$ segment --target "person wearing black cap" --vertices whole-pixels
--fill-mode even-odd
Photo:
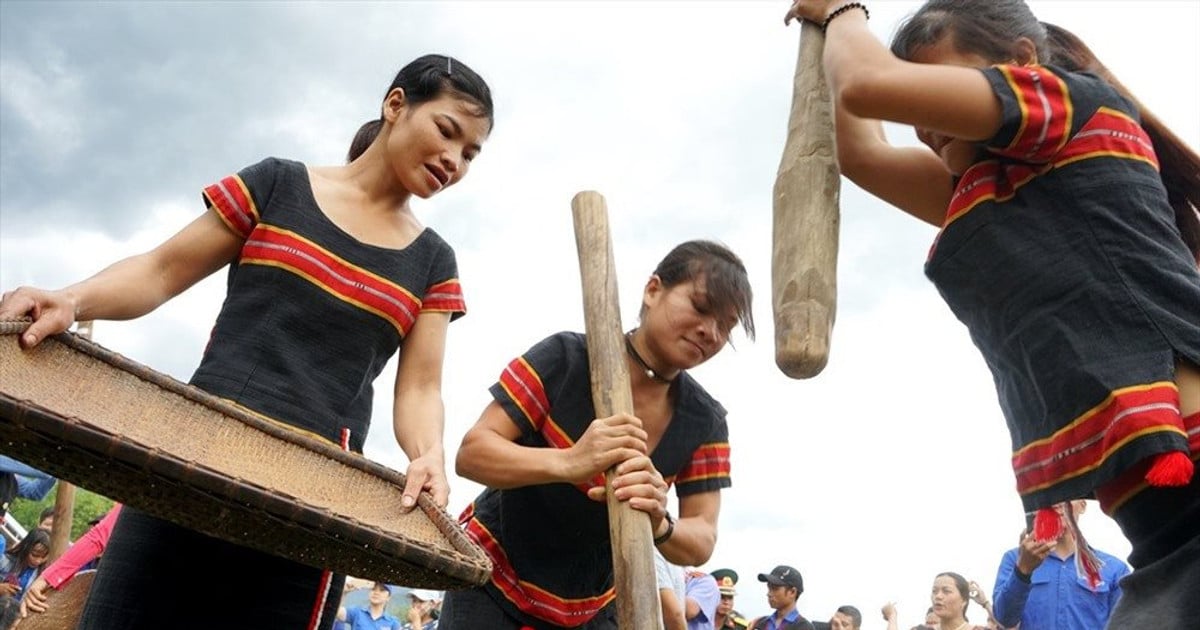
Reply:
[[[717,581],[721,599],[715,615],[715,627],[719,630],[747,630],[750,622],[733,608],[736,591],[735,587],[738,581],[738,574],[731,569],[723,568],[712,571],[710,575]]]
[[[775,613],[758,619],[752,626],[752,630],[814,630],[813,624],[799,614],[796,606],[799,595],[803,592],[803,581],[800,572],[792,567],[781,565],[774,568],[770,573],[758,574],[758,580],[768,584],[767,600]]]

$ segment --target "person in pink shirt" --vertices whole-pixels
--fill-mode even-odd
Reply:
[[[111,510],[93,527],[76,541],[67,551],[42,572],[30,585],[21,602],[21,618],[27,617],[30,612],[41,613],[47,610],[47,589],[59,590],[68,582],[85,566],[101,555],[108,541],[117,518],[121,510],[121,504],[115,504]]]

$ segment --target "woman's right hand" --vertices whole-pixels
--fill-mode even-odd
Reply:
[[[646,443],[648,436],[642,428],[641,419],[629,414],[617,414],[606,418],[594,420],[579,440],[566,451],[564,477],[566,481],[573,483],[582,483],[620,463],[638,456],[648,454]]]
[[[0,300],[0,320],[13,320],[28,316],[34,321],[20,339],[22,347],[31,348],[48,336],[66,331],[74,324],[77,304],[73,296],[63,291],[48,291],[31,287],[20,287],[12,291],[4,293]]]
[[[47,599],[49,586],[45,579],[40,576],[34,580],[26,591],[21,601],[20,608],[20,614],[21,618],[25,617],[30,613],[42,613],[46,612],[48,605]]]

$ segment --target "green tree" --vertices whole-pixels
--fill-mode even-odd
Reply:
[[[82,488],[76,487],[70,540],[75,540],[90,528],[88,522],[107,513],[114,504],[112,500]],[[40,515],[43,510],[54,506],[58,488],[58,484],[43,500],[33,501],[17,498],[10,507],[10,514],[28,530],[36,527]]]

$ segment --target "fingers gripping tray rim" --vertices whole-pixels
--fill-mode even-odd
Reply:
[[[454,520],[422,493],[413,512],[401,513],[403,474],[180,382],[70,333],[53,336],[29,351],[19,348],[17,333],[25,326],[0,326],[0,451],[53,475],[159,517],[216,537],[338,573],[420,588],[452,589],[484,584],[492,573],[489,559],[465,535]]]

